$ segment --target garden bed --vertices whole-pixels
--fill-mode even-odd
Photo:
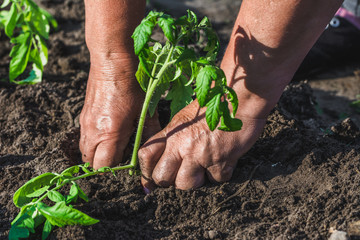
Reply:
[[[344,230],[354,239],[360,236],[360,171],[360,115],[348,106],[355,94],[360,92],[360,79],[352,74],[353,68],[340,71],[350,73],[350,77],[345,77],[337,71],[328,73],[326,79],[309,82],[296,82],[287,87],[279,103],[269,117],[263,134],[251,150],[241,158],[230,182],[219,184],[208,184],[196,190],[183,191],[172,188],[159,188],[147,196],[143,193],[139,176],[129,176],[127,171],[119,172],[117,177],[107,174],[79,182],[91,200],[87,203],[80,202],[76,204],[76,208],[101,221],[93,226],[70,226],[63,228],[55,228],[49,239],[327,239],[333,230]],[[16,86],[0,83],[0,238],[7,238],[11,222],[19,212],[12,202],[12,196],[17,189],[28,180],[47,171],[59,172],[71,165],[81,162],[78,148],[79,130],[79,115],[84,101],[89,65],[89,54],[84,41],[84,8],[82,0],[48,1],[37,1],[52,13],[59,22],[59,29],[51,35],[49,42],[49,62],[45,69],[43,82],[33,86]],[[7,76],[10,46],[5,36],[0,36],[0,79]],[[226,43],[232,22],[222,22],[221,17],[214,25],[220,31],[222,42]],[[166,119],[168,115],[166,104],[164,101],[160,117]],[[229,6],[225,10],[234,8],[232,1],[226,1]],[[162,5],[152,4],[160,10]]]

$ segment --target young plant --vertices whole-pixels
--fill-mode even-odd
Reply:
[[[212,132],[220,124],[219,129],[225,131],[236,131],[241,129],[242,121],[234,117],[238,107],[238,99],[234,90],[228,86],[224,72],[214,64],[219,50],[219,40],[207,16],[200,21],[193,12],[188,10],[188,14],[176,20],[170,16],[161,12],[150,12],[135,30],[133,34],[135,54],[139,57],[139,64],[136,77],[142,88],[146,93],[144,102],[138,125],[131,163],[135,167],[137,163],[137,155],[140,145],[142,133],[147,112],[152,116],[161,97],[168,91],[166,99],[171,101],[170,108],[172,117],[180,110],[191,102],[195,91],[200,108],[206,106],[206,122]],[[161,28],[167,40],[163,45],[151,38],[154,29],[157,24]],[[232,113],[228,108],[230,102],[232,106]],[[208,42],[204,45],[203,35]],[[196,87],[193,91],[192,85],[194,81]]]
[[[214,130],[220,123],[219,130],[232,131],[241,129],[242,125],[241,120],[234,118],[238,105],[237,96],[233,89],[227,86],[225,76],[222,70],[214,64],[219,47],[219,41],[209,21],[206,17],[199,22],[196,15],[189,10],[187,15],[176,20],[166,14],[152,11],[135,30],[133,35],[135,52],[139,57],[139,64],[136,76],[142,88],[146,93],[137,131],[133,155],[130,164],[113,168],[106,167],[95,170],[89,168],[89,164],[72,166],[61,173],[45,173],[29,181],[15,192],[13,200],[15,205],[22,209],[13,222],[9,235],[10,240],[28,237],[39,225],[44,224],[42,236],[45,240],[54,226],[62,227],[66,225],[90,225],[99,221],[73,208],[70,204],[76,202],[79,197],[88,202],[88,198],[76,182],[77,180],[102,173],[111,172],[115,175],[115,171],[127,169],[132,173],[137,166],[137,153],[139,148],[147,112],[152,116],[161,97],[168,90],[166,99],[171,101],[171,117],[193,100],[194,91],[201,107],[206,106],[206,121],[210,130]],[[150,38],[156,25],[162,29],[167,40],[164,45]],[[63,195],[58,190],[69,184],[71,185],[68,195]],[[54,205],[50,206],[42,201],[46,199],[52,201]],[[230,113],[228,101],[233,108]],[[193,90],[193,82],[195,82],[195,89]],[[80,169],[83,173],[80,176]]]
[[[10,6],[10,10],[6,11],[7,10],[0,11],[0,28],[3,28],[6,35],[10,38],[10,42],[14,44],[10,54],[11,59],[9,69],[9,81],[13,83],[22,84],[33,84],[41,82],[44,67],[47,63],[48,59],[48,49],[45,41],[49,38],[50,26],[57,29],[57,22],[47,11],[41,8],[31,0],[4,0],[0,8],[4,8]],[[16,80],[25,70],[29,63],[32,63],[32,69],[27,78],[22,80]]]

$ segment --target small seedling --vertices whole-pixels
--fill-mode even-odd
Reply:
[[[49,38],[50,26],[57,29],[57,23],[50,13],[40,7],[31,0],[4,0],[0,8],[5,8],[10,6],[10,10],[6,10],[0,11],[0,29],[3,28],[6,35],[10,38],[10,42],[14,44],[10,54],[11,59],[9,69],[9,81],[18,84],[33,84],[41,82],[44,68],[48,60],[48,49],[45,41]],[[26,79],[18,80],[17,79],[25,70],[30,62],[32,65],[32,69]]]
[[[44,223],[42,239],[46,239],[54,226],[62,227],[66,225],[90,225],[99,221],[73,208],[70,204],[76,202],[79,197],[88,202],[88,198],[76,182],[77,180],[102,173],[111,172],[115,175],[115,171],[128,169],[131,174],[137,172],[137,153],[139,149],[145,120],[147,113],[152,116],[161,97],[167,92],[166,99],[171,101],[171,117],[192,101],[195,93],[200,106],[206,108],[206,121],[211,131],[215,130],[220,123],[219,129],[225,131],[233,131],[241,129],[242,125],[241,120],[234,118],[238,105],[237,95],[234,90],[227,86],[225,75],[221,69],[214,64],[219,48],[219,41],[207,17],[199,21],[193,12],[188,11],[188,15],[175,19],[166,14],[159,12],[151,12],[135,30],[133,36],[135,53],[139,58],[139,64],[136,77],[146,94],[138,126],[132,158],[129,164],[113,168],[106,167],[95,170],[89,168],[89,164],[72,166],[61,173],[45,173],[25,183],[14,195],[14,204],[21,209],[19,214],[12,223],[9,238],[16,239],[28,237],[30,233],[34,233],[37,227]],[[154,29],[157,24],[161,28],[167,40],[164,46],[151,38]],[[71,185],[69,193],[65,196],[58,191],[67,184]],[[53,202],[52,206],[47,205],[42,201],[47,199]],[[232,109],[230,113],[229,102]]]

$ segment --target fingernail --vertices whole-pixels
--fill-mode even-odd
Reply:
[[[143,187],[143,189],[146,195],[150,194],[151,193],[150,189],[149,189],[145,187]]]

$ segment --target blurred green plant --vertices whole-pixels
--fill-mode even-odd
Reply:
[[[11,59],[9,69],[9,80],[11,83],[22,84],[33,84],[41,82],[44,68],[48,60],[48,49],[45,41],[49,38],[50,27],[56,29],[58,25],[56,21],[50,13],[39,7],[36,3],[31,0],[4,0],[0,8],[3,9],[10,9],[0,11],[0,29],[3,29],[6,35],[10,38],[10,42],[14,44],[10,53]],[[30,72],[28,77],[22,80],[16,80],[26,69],[29,63],[32,63],[32,69]]]
[[[359,114],[360,112],[360,95],[359,93],[356,97],[357,100],[356,100],[351,103],[350,104],[351,107],[355,108],[355,109]]]

